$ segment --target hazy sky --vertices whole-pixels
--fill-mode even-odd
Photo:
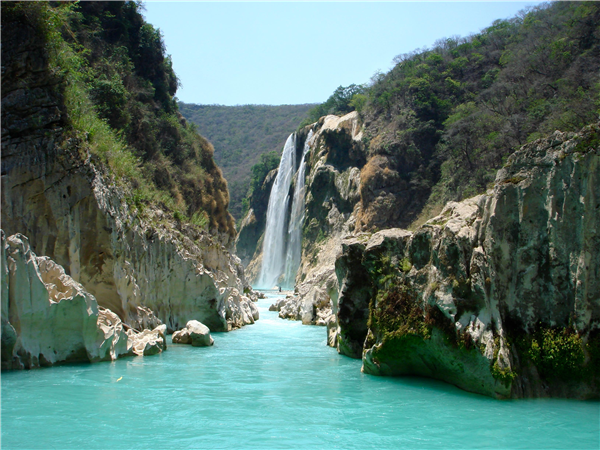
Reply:
[[[339,85],[367,83],[376,71],[388,72],[396,55],[424,47],[431,47],[437,39],[458,35],[466,36],[490,25],[495,19],[510,18],[526,7],[540,2],[246,2],[169,2],[145,1],[145,19],[163,32],[168,54],[172,55],[174,69],[182,84],[177,93],[179,100],[190,103],[234,105],[239,104],[294,104],[324,102]]]

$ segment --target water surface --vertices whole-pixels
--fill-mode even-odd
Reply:
[[[360,361],[341,356],[326,345],[325,329],[280,319],[267,309],[273,298],[259,301],[261,318],[256,324],[230,333],[214,333],[215,345],[206,349],[172,344],[164,354],[141,358],[126,358],[110,363],[70,365],[30,371],[2,373],[2,449],[193,449],[282,448],[313,449],[334,448],[357,449],[444,449],[448,448],[595,449],[600,448],[600,403],[549,399],[537,400],[499,401],[466,392],[440,382],[414,378],[383,378],[360,374]]]

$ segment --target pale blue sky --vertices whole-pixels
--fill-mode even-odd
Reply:
[[[540,2],[251,2],[151,2],[145,2],[145,19],[162,31],[168,52],[172,57],[175,70],[182,84],[177,94],[178,99],[189,103],[235,105],[240,104],[294,104],[324,102],[339,85],[367,83],[376,71],[388,72],[396,55],[424,47],[431,47],[437,39],[457,35],[466,36],[487,27],[496,19],[510,18],[526,7]]]

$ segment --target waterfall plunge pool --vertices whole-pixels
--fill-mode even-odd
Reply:
[[[2,373],[2,449],[313,449],[333,448],[352,449],[476,449],[553,449],[557,448],[596,449],[600,447],[600,403],[553,399],[501,401],[466,392],[438,381],[415,378],[387,378],[365,375],[360,372],[361,361],[341,356],[327,346],[325,329],[280,319],[267,309],[277,296],[258,301],[261,317],[256,324],[228,333],[213,333],[216,345],[205,348],[171,344],[165,353],[148,357],[126,358],[109,363],[67,365],[44,369]]]

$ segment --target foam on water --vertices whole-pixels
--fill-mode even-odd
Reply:
[[[440,382],[414,378],[382,378],[360,373],[360,361],[341,356],[326,346],[325,329],[279,319],[276,312],[268,312],[271,298],[259,302],[261,318],[256,324],[228,333],[214,333],[215,346],[206,349],[172,344],[165,353],[151,357],[122,359],[112,363],[70,365],[38,370],[2,373],[2,449],[57,449],[250,448],[295,448],[299,449],[348,448],[365,449],[498,448],[599,448],[600,403],[559,400],[499,401],[466,392]]]

